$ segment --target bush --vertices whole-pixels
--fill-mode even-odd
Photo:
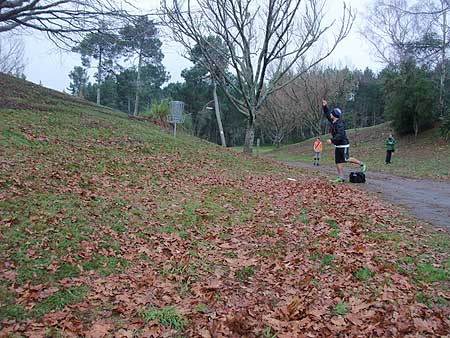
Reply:
[[[158,120],[166,120],[168,115],[169,115],[170,109],[169,101],[167,100],[163,100],[160,102],[154,103],[151,107],[150,111],[147,115],[146,113],[145,115],[153,119]]]
[[[450,140],[450,114],[448,114],[440,128],[441,134],[445,139]]]

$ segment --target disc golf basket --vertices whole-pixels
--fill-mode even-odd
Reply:
[[[184,123],[184,113],[183,115],[184,109],[184,102],[180,101],[171,101],[170,104],[170,109],[168,117],[168,122],[172,124],[173,124],[173,132],[175,138],[176,134],[177,124],[181,124]]]

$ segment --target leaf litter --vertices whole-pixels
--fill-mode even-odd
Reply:
[[[187,155],[180,151],[169,154],[144,152],[145,145],[131,146],[127,143],[97,140],[64,145],[65,152],[27,154],[1,161],[3,177],[0,199],[5,211],[0,220],[1,230],[0,276],[3,298],[0,305],[0,336],[48,336],[50,331],[63,336],[106,337],[110,336],[133,337],[260,337],[267,333],[277,337],[439,337],[447,335],[450,327],[449,290],[448,252],[441,252],[426,243],[432,231],[404,216],[390,206],[347,185],[335,186],[271,162],[261,170],[241,169],[210,156],[211,148],[191,150]],[[425,281],[409,262],[408,257],[428,258],[445,276],[436,282]],[[417,296],[421,291],[431,299],[444,299],[429,306],[418,301]],[[65,143],[41,132],[38,137],[54,143]],[[144,320],[142,314],[160,309],[161,313],[148,317],[156,320]],[[358,278],[358,270],[371,271],[368,278]],[[241,163],[248,160],[240,155],[233,155]],[[10,311],[21,308],[21,316]],[[90,153],[96,147],[104,153]]]

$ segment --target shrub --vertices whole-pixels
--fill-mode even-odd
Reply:
[[[450,114],[448,114],[440,128],[441,134],[445,139],[450,140]]]
[[[162,100],[161,102],[153,104],[148,115],[152,118],[159,120],[165,120],[169,114],[170,110],[170,108],[169,101],[165,100]]]

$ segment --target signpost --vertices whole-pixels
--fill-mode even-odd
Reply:
[[[184,109],[184,102],[180,101],[171,101],[170,104],[170,110],[168,118],[168,122],[173,124],[173,131],[175,139],[176,137],[176,128],[177,124],[181,124],[184,123],[184,113],[183,115]]]

